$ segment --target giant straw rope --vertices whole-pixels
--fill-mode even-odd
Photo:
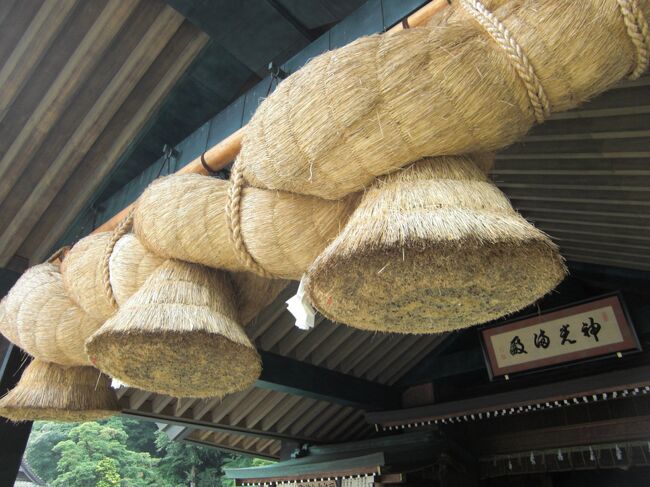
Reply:
[[[42,327],[30,335],[20,322],[40,323],[36,317],[20,318],[30,306],[39,311],[32,287],[21,284],[0,304],[3,331],[37,357],[70,365],[88,363],[72,330],[86,336],[109,316],[115,336],[128,341],[129,329],[112,317],[120,304],[111,277],[111,255],[131,225],[146,247],[164,259],[180,259],[235,271],[250,271],[262,277],[298,278],[309,271],[308,292],[329,317],[361,321],[369,328],[413,332],[417,327],[402,320],[429,318],[430,297],[408,294],[419,291],[397,270],[384,271],[383,258],[402,255],[402,266],[410,265],[422,283],[429,282],[435,267],[452,285],[447,300],[470,299],[460,272],[449,263],[462,257],[462,250],[468,248],[475,266],[505,242],[522,255],[518,261],[524,266],[527,241],[538,245],[535,265],[550,269],[542,285],[523,294],[517,303],[500,303],[484,316],[482,307],[450,321],[449,328],[464,326],[517,309],[555,285],[565,272],[562,262],[548,237],[525,226],[494,188],[485,192],[505,215],[489,229],[476,208],[465,207],[464,192],[479,180],[470,161],[451,158],[421,160],[426,157],[494,151],[510,144],[555,112],[571,109],[627,77],[635,80],[645,72],[650,61],[650,39],[646,17],[650,10],[649,0],[461,0],[427,27],[387,35],[364,37],[342,48],[324,53],[279,84],[275,92],[262,102],[246,129],[242,147],[229,183],[189,178],[169,178],[152,185],[138,202],[135,211],[106,240],[100,264],[94,264],[89,282],[102,285],[101,296],[84,296],[82,281],[68,286],[54,263],[35,268],[31,274],[41,273],[48,292],[56,294],[63,314],[42,314],[72,325],[61,335],[59,327]],[[182,263],[169,260],[127,310],[133,323],[141,319],[136,304],[156,309],[156,284],[174,295],[171,276],[191,272]],[[455,210],[439,204],[426,188],[447,188],[457,203]],[[410,301],[402,309],[389,299],[397,280]],[[503,290],[483,281],[486,303],[503,298]],[[382,315],[346,302],[355,294]],[[400,228],[400,212],[413,212],[412,228]],[[200,226],[186,217],[201,205]],[[441,305],[436,316],[442,321],[454,306]],[[360,200],[352,194],[367,189],[358,210],[353,213]],[[118,357],[120,344],[105,341]],[[390,174],[415,162],[410,172]],[[442,250],[450,261],[435,260]],[[223,316],[235,323],[230,307]],[[244,335],[237,335],[246,348],[251,349]],[[228,287],[228,280],[220,276],[218,285]],[[271,214],[262,214],[268,204],[273,204]],[[508,289],[517,289],[517,283],[508,281]],[[394,202],[381,200],[394,194]],[[373,284],[386,295],[373,292]],[[475,235],[465,232],[475,226]],[[47,340],[54,348],[43,348]],[[74,247],[85,249],[83,241]]]
[[[432,26],[361,38],[342,48],[321,54],[279,84],[276,90],[262,102],[246,128],[238,164],[246,185],[336,199],[369,186],[375,177],[394,171],[423,157],[497,150],[511,144],[552,113],[571,109],[607,89],[626,76],[635,78],[647,70],[649,41],[646,17],[650,9],[648,0],[495,0],[488,2],[462,0],[432,20]],[[244,184],[238,178],[233,184]]]

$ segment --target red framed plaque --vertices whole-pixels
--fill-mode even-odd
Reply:
[[[480,331],[487,364],[491,379],[516,373],[554,366],[565,363],[597,358],[625,352],[636,351],[641,349],[638,339],[619,295],[612,295],[548,312],[540,315],[485,328]]]

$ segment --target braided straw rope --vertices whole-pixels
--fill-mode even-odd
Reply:
[[[251,271],[263,277],[270,278],[274,278],[275,276],[262,267],[251,255],[243,239],[241,228],[241,204],[243,189],[245,185],[245,180],[239,164],[235,163],[231,173],[231,185],[228,192],[228,199],[226,205],[226,218],[229,231],[229,237],[235,248],[237,257],[244,266]]]
[[[107,243],[101,263],[102,277],[102,281],[105,294],[112,307],[117,310],[118,305],[114,295],[110,279],[110,258],[114,248],[119,239],[129,232],[133,221],[133,211],[130,211],[128,215],[122,220],[112,233],[111,237]]]
[[[536,74],[534,69],[525,53],[504,24],[478,0],[465,0],[461,3],[465,8],[486,30],[507,54],[514,65],[515,71],[525,86],[527,94],[534,111],[537,123],[543,123],[545,119],[549,117],[551,112],[550,103],[543,87]]]
[[[642,11],[639,6],[638,0],[618,0],[619,7],[623,17],[627,30],[629,36],[636,49],[636,62],[634,68],[628,78],[633,80],[637,79],[647,70],[650,59],[650,36],[648,30],[648,25]]]

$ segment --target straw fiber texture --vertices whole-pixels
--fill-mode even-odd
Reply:
[[[198,265],[171,259],[165,262],[151,275],[140,289],[87,342],[87,350],[93,361],[102,371],[131,386],[178,397],[183,396],[200,397],[219,396],[247,388],[258,378],[261,371],[261,363],[257,352],[239,324],[233,291],[228,274]]]
[[[79,241],[67,255],[61,267],[66,290],[81,307],[100,317],[102,322],[114,314],[112,306],[106,296],[102,266],[107,244],[110,238],[110,233],[106,232],[87,236]],[[111,290],[118,306],[122,306],[142,285],[146,280],[165,260],[143,246],[134,234],[127,233],[116,242],[109,259],[109,278]],[[273,300],[286,285],[286,281],[266,279],[246,272],[233,273],[233,282],[236,289],[238,308],[244,324],[250,321],[256,314]]]
[[[116,308],[103,291],[103,274],[102,261],[107,245],[111,238],[111,232],[103,232],[89,235],[78,241],[70,250],[61,264],[61,270],[66,291],[71,298],[87,313],[98,321],[103,322],[115,313]]]
[[[149,251],[143,246],[134,234],[126,234],[117,241],[110,256],[109,265],[110,283],[117,304],[121,307],[144,283],[148,278],[165,260]],[[101,289],[97,289],[98,294]]]
[[[425,27],[360,38],[347,46],[322,54],[280,83],[277,89],[261,103],[245,130],[242,150],[237,162],[248,185],[337,199],[368,186],[376,178],[427,156],[493,151],[511,144],[550,113],[568,110],[614,85],[628,75],[637,76],[647,68],[648,48],[647,19],[650,14],[650,0],[484,0],[485,10],[477,0],[459,0]]]
[[[16,326],[13,320],[8,318],[6,310],[6,296],[0,302],[0,331],[5,338],[11,342],[15,344],[20,340]]]
[[[269,279],[258,276],[249,272],[232,272],[230,275],[235,293],[238,310],[241,324],[245,326],[251,322],[264,308],[271,304],[274,300],[288,284],[288,281],[280,279]]]
[[[117,241],[110,258],[110,282],[117,303],[120,307],[143,285],[146,280],[165,260],[144,247],[134,234],[126,234]],[[287,281],[276,279],[269,279],[246,272],[236,272],[231,274],[236,297],[236,303],[242,324],[248,323],[286,287]],[[95,292],[101,292],[100,288]]]
[[[101,323],[88,315],[67,296],[64,289],[62,277],[58,265],[51,263],[44,263],[32,267],[24,273],[9,292],[4,301],[5,314],[0,324],[0,331],[14,343],[34,357],[46,361],[66,365],[88,365],[89,361],[84,350],[84,340],[97,330]]]
[[[117,241],[110,258],[110,282],[117,303],[120,307],[143,285],[146,279],[166,260],[145,248],[134,234],[126,234]],[[279,294],[287,285],[286,281],[278,279],[267,279],[248,272],[231,273],[236,296],[236,302],[242,323],[246,324],[251,320]],[[102,292],[98,288],[95,292]]]
[[[319,257],[309,271],[307,289],[314,306],[328,318],[362,329],[404,333],[435,333],[463,328],[503,316],[523,308],[553,289],[565,276],[565,267],[556,247],[547,236],[530,224],[513,209],[508,200],[469,157],[450,156],[425,159],[381,179],[366,191],[360,204],[341,233]]]
[[[233,271],[256,271],[242,262],[232,241],[224,212],[228,200],[229,182],[204,176],[187,174],[161,178],[152,183],[137,201],[134,216],[134,231],[145,246],[158,255]],[[246,248],[255,261],[271,275],[279,278],[299,279],[316,257],[339,232],[355,205],[357,199],[353,197],[338,201],[326,201],[318,198],[274,191],[245,188],[241,203],[241,231]]]
[[[119,406],[114,392],[110,387],[110,380],[93,367],[67,367],[34,359],[26,368],[16,387],[0,399],[0,415],[14,421],[32,421],[36,420],[74,422],[100,419],[119,413]]]

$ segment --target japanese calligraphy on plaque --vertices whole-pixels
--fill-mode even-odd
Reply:
[[[554,311],[537,316],[480,330],[490,372],[493,377],[580,360],[640,349],[636,335],[628,320],[619,296],[611,296]]]

